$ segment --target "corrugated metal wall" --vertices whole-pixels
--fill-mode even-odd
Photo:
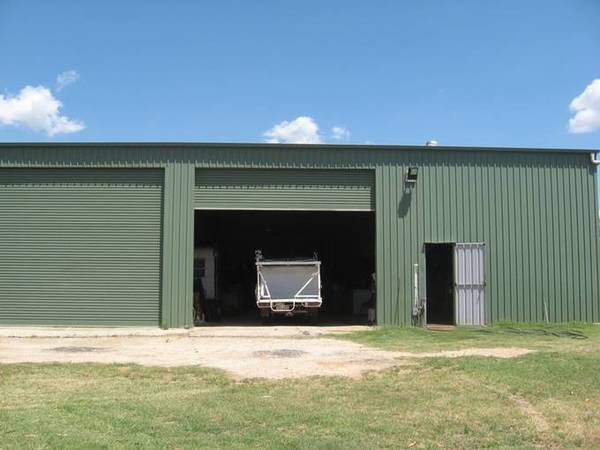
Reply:
[[[504,320],[521,321],[543,321],[546,302],[550,321],[600,321],[599,258],[600,254],[595,171],[586,154],[561,154],[525,152],[486,152],[476,153],[424,150],[400,154],[397,163],[389,163],[377,168],[377,272],[380,279],[378,294],[378,315],[383,323],[410,323],[412,286],[411,273],[412,264],[419,263],[421,296],[425,296],[425,277],[424,242],[484,242],[486,246],[486,323]],[[404,172],[408,166],[418,166],[420,170],[416,186],[411,190],[404,190]]]
[[[170,162],[165,169],[165,180],[163,230],[162,314],[161,319],[161,326],[165,328],[193,326],[193,261],[194,227],[193,193],[194,185],[194,169],[192,165],[179,162]]]
[[[195,208],[216,209],[266,209],[289,210],[374,210],[374,170],[333,170],[321,169],[317,170],[295,169],[196,169],[196,175],[194,197]]]
[[[0,324],[83,324],[158,325],[160,301],[162,170],[82,169],[0,169]]]
[[[583,320],[600,321],[600,252],[595,167],[590,164],[589,153],[558,150],[479,149],[404,147],[264,145],[208,144],[59,144],[54,145],[0,144],[0,167],[151,167],[164,169],[167,183],[164,196],[163,307],[164,326],[189,326],[191,302],[192,244],[193,240],[194,168],[331,169],[375,169],[376,189],[378,300],[378,319],[380,323],[411,323],[412,263],[419,263],[421,296],[426,296],[423,242],[486,242],[486,323],[502,320],[542,321],[546,303],[551,321]],[[410,166],[420,167],[418,181],[412,190],[404,190],[404,170]]]

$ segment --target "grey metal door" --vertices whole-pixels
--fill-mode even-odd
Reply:
[[[481,243],[456,243],[454,253],[455,261],[455,287],[456,325],[483,325],[485,322],[485,275],[484,271],[485,261],[485,245]]]

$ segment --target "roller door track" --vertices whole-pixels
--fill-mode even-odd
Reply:
[[[158,170],[93,169],[0,169],[0,300],[0,324],[157,325],[159,321],[162,193],[163,172]]]
[[[315,210],[370,211],[374,210],[374,172],[369,170],[341,170],[319,169],[310,170],[298,169],[197,169],[195,180],[194,205],[196,209],[235,209],[258,210]]]

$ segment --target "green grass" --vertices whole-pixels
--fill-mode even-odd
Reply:
[[[460,329],[454,332],[435,333],[412,329],[388,328],[355,334],[347,338],[388,348],[424,351],[504,344],[538,348],[537,352],[516,359],[499,359],[476,357],[451,359],[435,358],[413,361],[408,365],[380,372],[373,372],[360,379],[324,378],[272,381],[261,380],[235,381],[219,371],[196,368],[159,369],[136,366],[80,364],[34,364],[0,365],[0,448],[315,448],[600,448],[600,335],[594,327],[582,327],[589,339],[578,341],[563,338],[508,334],[499,329],[474,340],[472,330]],[[539,419],[536,423],[529,417],[532,410]]]
[[[451,350],[473,347],[479,348],[490,347],[523,347],[538,350],[576,351],[592,348],[591,344],[600,342],[600,325],[576,323],[561,325],[533,324],[520,324],[504,323],[495,326],[485,327],[458,327],[451,331],[432,331],[423,328],[403,327],[379,327],[373,330],[350,333],[336,337],[390,350],[417,352],[425,352]],[[563,333],[570,332],[582,335],[588,339],[572,339],[565,337],[556,337],[553,333]]]

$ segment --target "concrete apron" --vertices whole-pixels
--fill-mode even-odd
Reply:
[[[189,329],[161,329],[157,327],[86,327],[24,326],[6,326],[0,327],[0,338],[30,338],[34,337],[45,338],[64,338],[124,337],[130,336],[139,337],[159,337],[178,336],[203,337],[317,337],[329,334],[339,334],[372,329],[373,327],[358,325],[301,326],[295,325],[261,326],[230,326],[226,325],[220,326],[213,325],[209,326],[201,326]]]

